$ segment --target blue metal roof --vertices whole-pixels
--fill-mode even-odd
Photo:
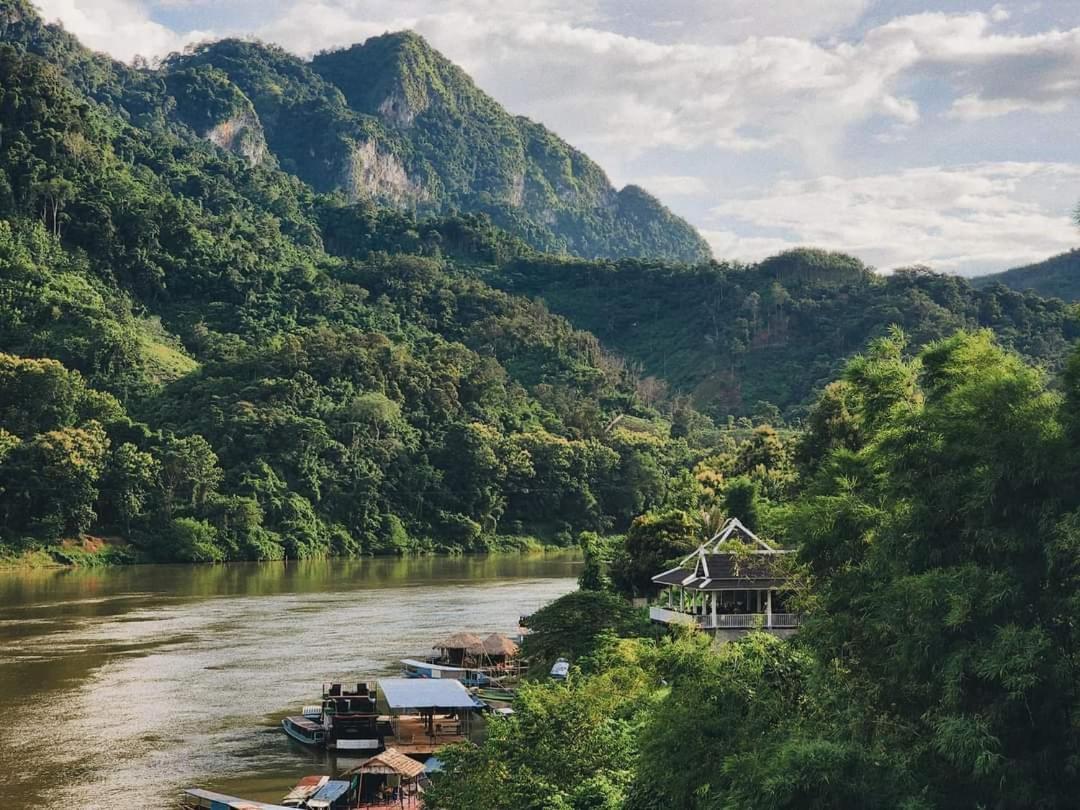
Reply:
[[[328,782],[313,796],[307,802],[314,807],[314,802],[324,802],[328,804],[333,802],[340,798],[350,790],[351,784],[349,781],[343,781],[333,780]]]
[[[459,681],[448,679],[385,678],[378,681],[378,688],[390,709],[394,710],[411,709],[469,709],[476,708],[477,704],[473,697]]]

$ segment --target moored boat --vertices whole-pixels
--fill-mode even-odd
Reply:
[[[457,680],[468,686],[478,686],[490,683],[492,678],[481,668],[458,667],[415,659],[401,659],[402,673],[406,678],[424,678]]]
[[[282,806],[293,808],[306,808],[308,799],[312,797],[331,779],[327,776],[314,775],[303,777],[296,785],[282,800]]]
[[[184,789],[184,796],[181,800],[181,806],[187,810],[287,810],[284,806],[248,800],[212,791],[194,788]]]
[[[321,747],[326,744],[326,730],[322,724],[318,723],[306,716],[288,716],[282,720],[283,730],[291,737],[301,743],[312,746]]]
[[[351,781],[331,780],[326,783],[307,801],[305,806],[311,810],[345,810],[349,807],[352,790],[352,785]]]

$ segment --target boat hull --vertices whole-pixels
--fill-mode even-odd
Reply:
[[[324,730],[320,728],[312,728],[315,724],[306,718],[296,718],[288,717],[282,720],[282,727],[286,734],[296,741],[308,746],[322,748],[326,746],[326,735]]]

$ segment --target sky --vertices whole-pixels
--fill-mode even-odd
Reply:
[[[213,37],[253,36],[306,56],[393,30],[415,29],[512,112],[536,119],[596,160],[616,184],[641,184],[702,231],[718,259],[756,260],[800,244],[843,250],[884,271],[915,264],[969,276],[1029,263],[1080,246],[1080,231],[1071,218],[1080,195],[1080,6],[1075,0],[1020,0],[994,3],[975,0],[637,0],[35,0],[47,20],[59,20],[89,46],[127,61],[137,54],[152,58]]]

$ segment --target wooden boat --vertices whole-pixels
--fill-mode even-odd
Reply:
[[[401,659],[402,673],[407,678],[451,679],[460,681],[467,686],[479,686],[489,684],[491,679],[484,669],[452,666],[414,659]]]
[[[317,747],[323,747],[326,742],[326,730],[323,725],[305,716],[289,716],[282,720],[283,730],[291,737],[301,743]]]
[[[185,790],[181,803],[185,810],[287,810],[283,806],[248,800],[202,789],[190,788]]]
[[[516,696],[515,690],[510,689],[506,689],[495,687],[479,687],[472,691],[479,698],[487,703],[495,702],[508,703],[512,703]]]
[[[282,806],[296,808],[306,808],[308,799],[313,796],[330,780],[329,776],[314,775],[303,777],[297,784],[282,800]]]

